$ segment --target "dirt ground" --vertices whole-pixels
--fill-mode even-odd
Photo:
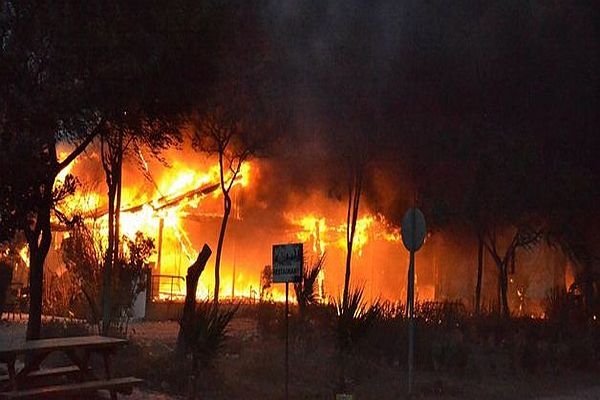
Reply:
[[[134,323],[132,327],[132,333],[137,339],[145,341],[151,340],[157,342],[164,341],[174,341],[173,337],[175,327],[173,323],[162,323]],[[27,315],[21,315],[16,317],[10,321],[5,320],[0,322],[0,347],[6,345],[24,340],[26,329]],[[182,398],[171,394],[166,394],[143,388],[141,389],[136,388],[131,395],[125,398],[132,400],[178,400]],[[100,393],[99,399],[109,398],[109,395],[104,396]],[[4,370],[0,364],[0,375]]]
[[[595,400],[600,399],[600,386],[587,389],[581,389],[569,394],[553,396],[543,397],[538,398],[537,400]]]
[[[430,399],[455,399],[470,398],[511,399],[524,398],[542,400],[600,399],[600,382],[596,371],[586,373],[535,374],[531,375],[483,374],[468,369],[462,374],[445,374],[417,371],[417,398]],[[231,338],[218,362],[218,380],[225,389],[209,390],[200,398],[207,399],[283,399],[280,381],[282,370],[282,340],[275,338],[265,343],[258,335],[255,320],[248,318],[238,318],[233,320],[230,332]],[[324,348],[293,342],[290,357],[292,368],[291,399],[331,399],[335,389],[331,382],[336,375],[330,366],[335,364],[334,356]],[[372,399],[403,398],[405,374],[399,369],[382,366],[377,363],[361,362],[351,367],[358,370],[359,379],[350,383],[354,388],[355,399]],[[153,352],[170,352],[174,347],[179,325],[172,321],[162,322],[133,322],[129,328],[129,339],[140,354],[149,355]],[[136,390],[128,399],[172,400],[184,398],[172,393],[182,390],[173,390],[165,379],[164,383],[158,379]],[[26,318],[20,320],[0,323],[0,346],[23,339],[25,335]],[[142,366],[128,353],[120,360],[138,374]],[[159,365],[165,373],[169,372],[169,365]]]

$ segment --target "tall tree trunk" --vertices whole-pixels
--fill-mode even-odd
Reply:
[[[114,223],[115,203],[116,189],[112,181],[109,184],[108,198],[109,202],[108,207],[108,242],[105,257],[105,261],[103,279],[103,298],[102,305],[103,309],[102,326],[102,335],[108,335],[109,331],[111,316],[111,295],[113,258],[115,253]]]
[[[116,195],[114,211],[114,244],[113,248],[114,252],[113,260],[113,264],[119,260],[121,254],[120,227],[120,211],[121,205],[122,183],[122,160],[119,160],[117,166],[116,189]]]
[[[478,244],[477,267],[477,278],[475,298],[475,313],[480,315],[481,307],[481,294],[482,286],[483,268],[484,246],[483,237],[480,233],[478,236]]]
[[[55,143],[51,141],[48,144],[49,167],[56,169],[48,175],[39,189],[43,193],[33,228],[32,226],[25,227],[24,231],[28,244],[30,255],[29,288],[30,294],[29,315],[26,334],[26,340],[32,340],[39,339],[41,331],[41,323],[43,307],[43,277],[45,260],[49,251],[52,239],[51,232],[51,212],[53,205],[53,188],[56,177],[59,172]]]
[[[502,301],[502,294],[501,296],[502,290],[501,285],[502,277],[502,273],[500,267],[499,268],[498,266],[496,294],[497,298],[496,304],[497,302],[497,311],[498,315],[501,315],[502,309],[503,308]]]
[[[105,256],[105,261],[103,279],[103,314],[102,335],[108,335],[109,334],[114,305],[113,292],[113,271],[115,264],[119,258],[120,242],[120,214],[122,171],[122,163],[124,150],[123,145],[123,132],[119,131],[116,142],[111,142],[109,137],[103,144],[102,150],[103,164],[108,190],[108,243]]]
[[[122,143],[119,143],[120,151],[116,161],[115,184],[115,204],[113,212],[114,223],[113,226],[114,231],[113,238],[113,249],[112,266],[110,270],[109,282],[111,283],[110,290],[110,300],[108,305],[113,308],[109,309],[111,317],[120,319],[122,315],[115,315],[116,311],[120,311],[120,306],[119,301],[123,300],[114,296],[117,292],[115,289],[115,280],[113,277],[118,275],[119,262],[121,254],[120,221],[121,196],[122,190]],[[109,327],[110,329],[111,320],[109,320]]]
[[[497,279],[498,283],[497,291],[499,312],[503,317],[510,317],[510,312],[508,304],[508,267],[514,258],[516,247],[516,237],[507,249],[502,258],[496,249],[495,236],[488,242],[483,242],[497,267],[498,275]]]
[[[82,142],[65,158],[59,162],[57,156],[55,139],[52,133],[51,139],[46,142],[48,161],[47,167],[50,168],[47,178],[39,189],[43,193],[42,202],[37,214],[35,223],[33,227],[27,226],[23,228],[28,244],[30,256],[29,286],[30,294],[29,314],[26,333],[26,340],[34,340],[40,338],[43,301],[43,286],[44,264],[52,242],[52,235],[50,218],[54,203],[53,192],[54,185],[57,175],[72,162],[77,156],[81,154],[97,135],[103,123],[102,121],[86,139]]]
[[[42,325],[42,307],[44,284],[44,263],[52,242],[52,234],[50,230],[50,205],[45,205],[44,209],[38,216],[37,224],[39,233],[32,232],[28,235],[27,240],[29,247],[29,319],[27,323],[27,331],[26,336],[27,340],[32,340],[39,339]]]
[[[44,261],[37,242],[29,242],[30,265],[29,274],[30,301],[29,308],[29,316],[26,335],[27,340],[40,339],[42,307],[43,279],[43,265]]]
[[[43,295],[43,273],[45,260],[51,245],[52,238],[51,233],[50,215],[52,200],[50,190],[44,203],[38,213],[34,229],[25,231],[28,243],[30,255],[30,263],[29,280],[30,294],[29,317],[27,326],[26,337],[27,340],[40,339]]]
[[[348,301],[351,272],[351,266],[353,243],[358,216],[362,184],[360,175],[358,173],[349,187],[347,218],[347,235],[346,240],[347,248],[344,285],[342,303],[344,310],[347,305]]]
[[[214,299],[214,304],[218,305],[219,300],[220,280],[220,268],[221,258],[224,241],[228,220],[231,210],[232,203],[228,191],[223,191],[224,199],[224,212],[220,230],[219,235],[215,259],[215,276]]]
[[[193,329],[192,325],[195,321],[196,299],[196,293],[199,279],[212,253],[212,249],[205,243],[195,262],[188,268],[186,278],[186,294],[182,316],[180,322],[180,328],[177,339],[176,350],[177,354],[181,357],[185,355],[186,347],[189,343],[186,343],[185,330],[188,329]]]
[[[508,304],[508,267],[505,262],[501,268],[501,279],[500,281],[502,314],[506,318],[510,317],[510,312]]]

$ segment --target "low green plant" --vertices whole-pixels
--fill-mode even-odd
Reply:
[[[294,289],[296,296],[300,316],[301,320],[305,320],[308,307],[316,303],[318,294],[317,279],[324,265],[325,256],[321,255],[312,266],[305,266],[301,282],[294,283]]]
[[[0,318],[4,311],[4,307],[10,286],[12,278],[13,270],[12,272],[12,267],[7,261],[0,259]]]
[[[269,289],[271,288],[273,278],[272,273],[272,268],[270,265],[266,265],[261,272],[260,281],[260,288],[259,301],[264,301],[271,297]]]
[[[337,331],[338,345],[341,351],[346,351],[351,349],[353,344],[366,335],[368,331],[378,319],[382,318],[382,308],[378,300],[369,305],[364,299],[364,288],[350,288],[347,301],[339,298],[334,301],[337,314]]]
[[[267,337],[273,335],[283,335],[283,326],[284,313],[283,306],[271,300],[268,301],[263,299],[257,304],[256,314],[257,328],[262,337]]]
[[[563,289],[559,288],[554,288],[549,290],[543,302],[543,305],[545,316],[549,321],[565,324],[580,323],[586,319],[585,312],[585,308],[581,299],[576,297],[573,293],[569,293]]]
[[[217,356],[224,346],[227,336],[228,328],[240,305],[228,307],[222,304],[218,307],[216,303],[209,301],[203,301],[195,306],[193,318],[182,320],[181,325],[183,337],[185,345],[185,353],[191,364],[191,374],[189,378],[188,391],[188,399],[195,399],[199,380],[198,378],[205,369],[212,367]],[[202,370],[200,366],[204,367]]]
[[[62,337],[85,336],[90,335],[92,331],[91,327],[85,321],[67,318],[53,318],[43,321],[41,329],[41,338],[58,338]]]
[[[339,393],[344,393],[347,388],[348,382],[348,367],[351,363],[358,343],[367,336],[373,326],[382,317],[382,310],[379,300],[369,305],[363,298],[364,294],[364,287],[358,288],[349,288],[347,298],[338,298],[334,300],[334,304],[337,315],[336,335],[339,371],[339,380],[338,387]]]
[[[214,303],[209,301],[202,301],[196,305],[194,320],[190,323],[183,326],[184,339],[189,353],[199,361],[206,365],[212,363],[219,352],[222,349],[226,339],[229,325],[238,310],[239,305],[228,307],[223,305],[219,307],[215,307]]]
[[[45,313],[52,316],[68,318],[81,317],[81,315],[77,315],[76,305],[78,297],[80,293],[79,289],[73,281],[72,275],[68,273],[64,273],[60,275],[54,272],[50,271],[46,275],[44,282],[43,308]]]
[[[104,259],[104,251],[101,238],[95,229],[89,227],[82,223],[73,225],[70,237],[64,240],[62,246],[63,259],[74,286],[78,289],[80,295],[83,299],[82,303],[86,304],[86,317],[89,322],[99,328],[101,318]],[[116,320],[116,333],[127,334],[128,324],[132,314],[132,310],[135,299],[145,288],[145,277],[149,258],[154,252],[154,241],[138,232],[134,238],[130,239],[124,236],[122,240],[125,250],[120,258],[115,262],[111,278],[112,298],[114,299],[111,309],[112,319]]]

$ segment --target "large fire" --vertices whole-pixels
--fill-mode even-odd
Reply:
[[[320,191],[319,187],[296,190],[279,185],[269,186],[270,160],[259,159],[244,163],[230,193],[233,205],[226,232],[220,271],[220,299],[264,299],[285,300],[284,285],[264,285],[264,272],[271,263],[271,245],[279,243],[303,242],[306,265],[314,264],[322,256],[326,260],[318,278],[318,297],[323,303],[340,296],[343,287],[346,257],[346,203],[341,196]],[[132,239],[140,232],[154,240],[156,253],[149,259],[153,276],[151,292],[156,300],[180,301],[185,294],[185,274],[205,242],[215,251],[223,213],[223,202],[218,161],[184,150],[169,150],[163,160],[145,159],[140,152],[137,160],[129,160],[124,164],[120,225],[120,234]],[[402,245],[399,228],[380,214],[372,211],[366,199],[361,204],[353,244],[351,285],[363,288],[368,301],[380,299],[403,303],[406,298],[406,279],[408,256]],[[474,290],[472,271],[476,254],[471,246],[450,235],[435,233],[417,255],[416,290],[417,301],[440,300],[466,300]],[[57,177],[57,186],[65,181],[68,174],[74,175],[80,183],[76,192],[57,205],[63,216],[79,215],[106,243],[107,239],[107,189],[99,155],[92,149],[74,162]],[[568,288],[573,279],[570,269],[562,273],[560,257],[545,254],[540,250],[540,255],[523,257],[518,262],[536,264],[519,270],[522,276],[511,279],[510,288],[512,307],[522,312],[539,311],[532,299],[544,298],[544,285],[531,285],[532,277],[524,272],[539,270],[534,267],[554,259],[554,284]],[[212,296],[214,288],[214,255],[201,276],[196,295],[203,300]],[[60,252],[61,240],[69,236],[68,227],[55,218],[53,251]],[[487,302],[494,302],[496,293],[496,274],[484,272],[484,283]],[[60,276],[65,270],[60,254],[47,256],[47,268]],[[28,246],[24,245],[13,254],[24,267],[29,263]],[[18,270],[21,283],[26,283],[26,267]],[[486,271],[494,271],[492,260],[485,259]],[[66,157],[67,151],[61,153],[59,158]],[[293,289],[289,295],[294,300]]]
[[[182,278],[187,268],[197,256],[197,246],[193,243],[184,227],[184,220],[189,217],[207,216],[216,217],[218,213],[202,211],[199,206],[209,196],[215,199],[220,197],[220,179],[219,164],[213,164],[199,170],[193,169],[176,160],[165,175],[156,183],[153,192],[140,192],[138,185],[124,186],[122,190],[122,203],[120,217],[120,234],[133,239],[138,231],[154,239],[157,247],[155,256],[150,260],[153,265],[153,274],[156,278],[155,284],[158,298],[176,299],[186,294]],[[82,214],[94,229],[98,229],[101,237],[106,241],[108,230],[107,201],[101,187],[93,191],[78,191],[61,205],[61,209],[68,214]],[[240,172],[233,184],[233,191],[249,186],[252,165],[248,162],[242,165]],[[197,296],[205,299],[211,292],[206,272],[199,284]],[[56,184],[62,184],[66,176],[72,173],[77,174],[77,162],[74,162],[57,177]],[[227,287],[232,285],[232,278],[225,276],[222,280],[223,284],[222,288],[224,296]],[[236,280],[241,288],[244,283],[244,273],[236,275]],[[225,182],[231,179],[230,172],[226,171]],[[148,173],[148,163],[144,162],[144,168]]]
[[[288,214],[288,218],[291,223],[298,227],[297,239],[302,242],[313,242],[312,250],[315,254],[319,255],[323,254],[328,247],[333,246],[345,251],[347,247],[346,240],[346,222],[327,224],[327,219],[310,214],[297,217]],[[399,242],[400,238],[398,229],[392,229],[383,216],[368,213],[357,220],[355,234],[353,242],[353,252],[362,257],[363,249],[370,239],[377,238],[392,242]]]
[[[222,194],[220,188],[219,164],[212,160],[203,159],[191,161],[179,155],[167,166],[149,162],[139,153],[139,168],[125,168],[119,233],[132,239],[138,231],[155,240],[156,252],[150,261],[153,266],[154,284],[153,292],[159,299],[180,299],[185,293],[184,277],[188,266],[192,263],[205,240],[214,250],[216,246],[214,233],[222,218]],[[266,233],[264,238],[256,237],[249,246],[244,236],[243,199],[252,195],[255,183],[253,177],[260,175],[260,161],[244,162],[231,192],[234,204],[229,224],[221,267],[220,297],[225,298],[259,298],[261,287],[260,276],[264,265],[270,264],[270,245],[279,242],[304,242],[308,263],[326,254],[327,263],[319,278],[319,295],[324,300],[339,293],[346,249],[345,202],[337,202],[332,207],[325,198],[317,200],[315,208],[308,210],[304,206],[292,207],[273,219],[279,218],[287,224],[287,228]],[[82,183],[80,190],[59,206],[65,214],[80,213],[94,226],[105,240],[108,233],[106,189],[102,183],[103,178],[98,156],[93,152],[85,159],[74,162],[58,176],[57,183],[63,182],[67,174],[74,174]],[[357,221],[353,246],[354,264],[374,264],[376,249],[365,254],[366,247],[373,242],[391,243],[400,249],[398,229],[394,227],[382,216],[361,209],[360,217]],[[208,298],[214,289],[214,277],[209,264],[199,283],[197,298]],[[284,288],[272,285],[268,295],[276,301],[284,299]],[[87,184],[90,166],[96,165],[95,185]],[[364,284],[374,276],[357,274],[357,284]],[[373,292],[373,282],[369,282],[370,292]],[[207,238],[207,225],[212,233]],[[267,227],[271,221],[262,221]],[[225,175],[225,181],[232,177]]]

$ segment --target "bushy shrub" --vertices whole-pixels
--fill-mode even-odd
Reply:
[[[0,259],[0,318],[4,310],[5,304],[12,279],[12,267],[9,263],[4,261],[5,260]]]
[[[187,324],[182,324],[183,334],[187,349],[192,356],[205,365],[212,363],[217,355],[224,345],[229,325],[239,307],[238,305],[228,307],[224,305],[216,306],[214,302],[204,301],[196,305],[194,316],[194,320]]]
[[[312,266],[306,264],[303,270],[303,275],[301,281],[293,285],[296,296],[299,312],[300,319],[304,322],[309,307],[317,303],[318,287],[317,288],[318,283],[317,279],[324,265],[325,256],[322,254]]]
[[[577,297],[574,293],[569,293],[560,288],[552,288],[547,294],[543,302],[544,311],[546,318],[550,321],[562,324],[580,324],[585,321],[586,318],[582,299]]]
[[[338,345],[341,351],[348,351],[361,339],[365,337],[369,330],[382,315],[382,312],[379,301],[368,305],[363,298],[364,288],[350,288],[347,301],[343,301],[340,297],[334,302],[337,313],[337,335]]]
[[[229,325],[240,305],[231,306],[219,305],[216,303],[208,301],[203,301],[195,306],[194,313],[191,318],[184,318],[181,322],[181,329],[185,345],[185,353],[190,362],[191,375],[189,376],[188,389],[188,398],[194,399],[198,390],[198,385],[206,371],[211,369],[217,356],[224,346],[227,335]]]
[[[269,301],[261,300],[257,306],[256,312],[257,328],[260,335],[266,337],[274,335],[281,336],[284,334],[284,306],[273,301]]]
[[[62,246],[63,258],[74,285],[83,299],[82,303],[86,305],[85,317],[93,325],[99,326],[102,315],[102,297],[104,262],[104,250],[102,246],[102,241],[96,230],[92,229],[81,223],[74,226],[69,238],[64,240]],[[116,321],[117,332],[126,333],[135,299],[146,287],[146,272],[149,258],[154,252],[154,241],[138,232],[133,240],[123,236],[124,251],[120,258],[115,261],[112,271],[111,282],[112,293],[111,314]]]
[[[162,344],[138,342],[133,340],[117,354],[119,362],[115,364],[116,374],[131,375],[138,377],[144,380],[150,388],[164,392],[178,393],[181,394],[187,390],[189,382],[189,373],[191,366],[191,360],[186,357],[179,357],[174,351],[174,349],[163,343]]]
[[[138,295],[146,289],[147,284],[146,280],[148,267],[148,260],[154,252],[155,247],[153,239],[147,237],[140,232],[137,232],[134,239],[130,239],[126,237],[122,239],[126,248],[126,252],[115,264],[113,270],[112,282],[113,294],[113,307],[112,316],[118,319],[118,329],[126,333],[129,321],[133,315],[133,309],[134,303]]]
[[[66,318],[52,318],[52,319],[43,321],[41,329],[41,338],[58,338],[63,337],[86,336],[91,334],[92,330],[89,324],[85,323],[84,321]]]
[[[70,318],[78,317],[80,318],[85,317],[78,306],[78,297],[81,295],[77,285],[73,280],[72,274],[64,273],[62,275],[49,271],[44,278],[44,286],[43,305],[44,313],[50,315],[59,317]]]

